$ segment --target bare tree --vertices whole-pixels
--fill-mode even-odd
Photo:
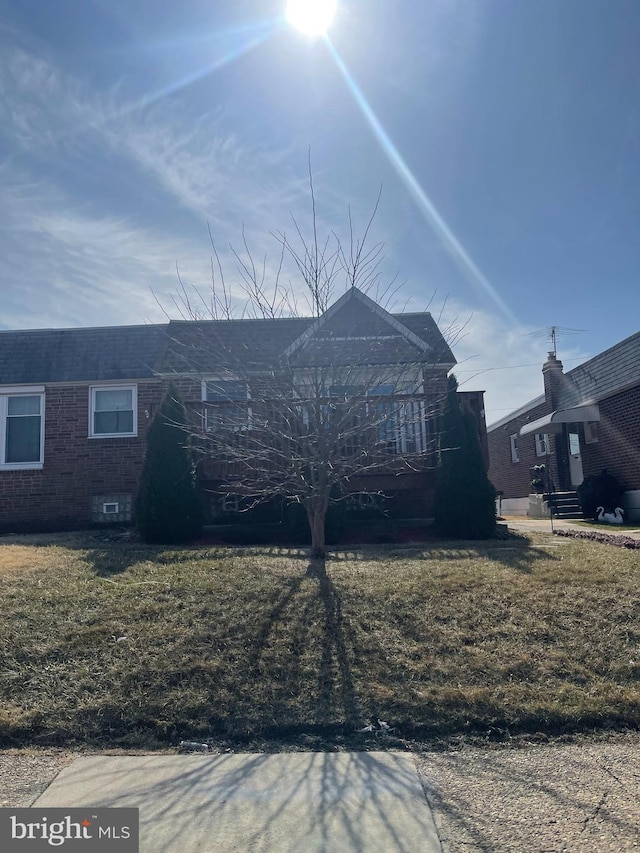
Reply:
[[[345,247],[334,231],[320,238],[313,183],[310,172],[311,235],[306,237],[295,218],[293,240],[284,232],[272,233],[280,252],[274,279],[268,279],[266,258],[256,264],[243,233],[242,252],[233,251],[244,301],[240,317],[270,320],[308,317],[296,335],[267,355],[229,332],[234,320],[231,295],[213,239],[212,286],[210,295],[191,290],[181,279],[175,303],[184,319],[210,321],[205,324],[183,324],[172,332],[175,372],[203,376],[203,405],[194,421],[195,445],[200,449],[219,493],[245,496],[250,505],[278,497],[304,505],[311,533],[312,557],[325,555],[325,522],[329,504],[349,492],[375,492],[373,474],[392,477],[423,472],[436,466],[438,449],[437,415],[446,391],[446,374],[454,359],[432,320],[430,341],[406,328],[398,317],[389,314],[378,304],[395,298],[397,284],[379,285],[382,245],[366,246],[379,198],[360,239],[356,237],[349,210],[349,244]],[[281,284],[287,260],[304,286],[300,290]],[[209,352],[208,369],[200,358],[204,346]],[[334,302],[341,283],[345,292]],[[210,375],[215,360],[215,377]]]

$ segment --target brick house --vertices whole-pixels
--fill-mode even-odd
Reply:
[[[557,491],[573,491],[586,477],[599,474],[604,468],[626,488],[625,507],[627,520],[640,521],[640,331],[566,373],[555,353],[550,353],[542,369],[544,394],[493,424],[487,430],[490,461],[489,476],[496,488],[503,492],[502,513],[526,514],[531,490],[531,468],[544,463],[548,469],[552,486]]]
[[[456,361],[430,313],[390,314],[354,287],[319,317],[204,321],[174,321],[159,325],[0,332],[0,532],[57,529],[131,520],[144,455],[146,430],[170,383],[175,384],[195,421],[215,429],[216,419],[250,411],[251,385],[244,377],[274,376],[285,362],[300,372],[325,363],[331,372],[338,363],[366,375],[375,365],[409,365],[418,379],[411,389],[399,387],[381,391],[407,402],[388,408],[395,413],[387,426],[388,466],[366,482],[353,482],[353,492],[376,489],[389,494],[398,514],[430,515],[437,451],[437,416],[448,373]],[[199,463],[199,476],[213,516],[235,509],[223,486],[229,475],[224,462],[205,460]],[[468,392],[460,396],[476,417],[479,431],[486,447],[482,392]],[[422,454],[425,463],[401,473],[394,461],[411,446]],[[403,422],[398,413],[411,407],[422,416]],[[433,451],[425,454],[428,441]]]

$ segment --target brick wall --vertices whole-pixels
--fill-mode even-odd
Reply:
[[[584,476],[599,474],[604,467],[627,489],[640,489],[640,384],[634,387],[600,401],[599,405],[601,420],[597,427],[598,441],[592,444],[586,444],[581,433],[581,449]]]
[[[163,389],[159,381],[138,382],[138,435],[134,437],[110,438],[89,438],[89,385],[51,386],[45,390],[45,425],[44,464],[42,470],[0,470],[0,531],[46,530],[86,526],[91,522],[93,497],[103,495],[135,495],[144,457],[146,431],[152,415],[162,399]]]
[[[549,451],[551,455],[547,457],[537,457],[534,434],[517,437],[519,462],[511,462],[510,435],[518,434],[521,427],[551,412],[548,403],[543,402],[526,413],[488,432],[489,457],[490,459],[489,478],[497,490],[502,491],[504,498],[520,498],[528,496],[531,491],[530,483],[531,479],[530,468],[543,463],[550,466],[551,479],[557,486],[559,479],[555,458],[556,441],[563,437],[549,434]]]
[[[127,510],[134,501],[144,458],[146,430],[164,395],[166,384],[157,379],[137,382],[138,432],[137,437],[89,438],[89,383],[45,387],[45,427],[44,464],[41,470],[0,470],[0,532],[76,528],[90,525],[96,518],[96,507],[101,507],[101,502],[118,500]],[[188,408],[200,410],[201,382],[176,378],[177,389]],[[418,491],[429,496],[434,488],[430,478],[417,474],[403,478],[402,486],[414,488],[419,483]],[[430,391],[443,390],[446,378],[435,376]],[[394,477],[386,486],[398,490],[398,478]],[[479,407],[482,397],[472,394]],[[114,520],[123,521],[121,511]]]

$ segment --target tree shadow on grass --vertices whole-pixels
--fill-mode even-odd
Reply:
[[[386,559],[393,563],[409,560],[438,563],[456,562],[460,563],[477,560],[488,560],[502,564],[506,568],[526,574],[531,573],[536,563],[540,561],[556,561],[560,558],[543,547],[534,545],[525,537],[517,537],[509,540],[453,541],[432,544],[426,547],[411,546],[403,549],[392,547],[381,553],[379,559]]]
[[[274,666],[274,708],[279,709],[283,731],[290,728],[292,732],[302,726],[309,730],[326,730],[338,727],[351,731],[362,724],[363,716],[358,700],[351,663],[354,657],[352,632],[343,611],[341,595],[327,574],[325,560],[311,560],[305,573],[286,580],[263,615],[261,625],[252,639],[250,652],[247,661],[249,680],[264,681],[268,675],[263,669]],[[283,630],[287,632],[286,684],[279,683],[278,676],[282,660],[282,646],[275,652]],[[260,721],[253,718],[249,706],[249,717],[240,723],[247,729],[260,729]]]
[[[341,595],[327,573],[325,559],[311,561],[307,570],[308,575],[317,578],[318,586],[318,594],[323,606],[322,614],[321,655],[318,683],[317,723],[323,725],[330,722],[333,708],[340,707],[344,715],[344,720],[347,725],[353,727],[362,721],[362,713],[360,709],[351,666],[353,647],[348,623],[343,614]]]

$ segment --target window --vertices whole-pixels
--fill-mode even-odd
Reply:
[[[511,460],[513,464],[519,461],[518,448],[518,438],[517,434],[515,434],[510,436],[510,448]]]
[[[249,392],[246,382],[239,380],[208,380],[203,383],[203,400],[206,404],[205,409],[205,426],[207,431],[213,431],[217,429],[225,429],[233,431],[244,431],[251,428],[251,409],[248,404]]]
[[[386,443],[390,451],[394,449],[398,434],[398,405],[393,400],[389,401],[384,399],[385,396],[393,395],[395,390],[393,385],[382,385],[368,390],[368,396],[380,398],[379,401],[372,405],[374,411],[378,437],[379,442]]]
[[[136,386],[105,386],[103,387],[91,387],[90,392],[90,422],[89,433],[90,437],[114,437],[133,436],[137,435],[137,391]]]
[[[534,437],[535,441],[536,456],[540,457],[548,455],[549,451],[549,438],[548,434],[544,434],[536,433]]]
[[[34,392],[35,388],[26,388],[19,391],[15,389],[8,393],[0,393],[0,466],[4,468],[13,468],[18,469],[42,467],[44,434],[43,425],[44,391]]]
[[[237,494],[232,494],[230,495],[223,495],[220,500],[221,513],[238,513],[241,509],[241,496]]]
[[[365,512],[368,510],[377,510],[382,512],[381,504],[384,498],[380,493],[350,493],[346,499],[346,506],[349,511],[358,512]]]
[[[368,396],[381,398],[375,405],[375,412],[378,436],[378,440],[387,446],[388,453],[423,453],[427,448],[428,434],[425,404],[423,400],[410,399],[405,402],[396,398],[392,400],[385,400],[384,396],[395,395],[396,389],[391,385],[383,385],[372,389],[368,392]]]
[[[598,443],[598,427],[597,422],[584,422],[584,431],[585,443],[587,444]]]

